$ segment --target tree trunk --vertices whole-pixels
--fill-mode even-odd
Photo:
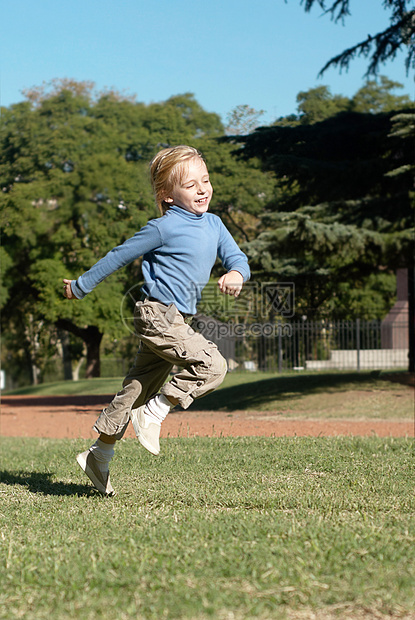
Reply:
[[[32,385],[36,386],[37,385],[39,384],[39,380],[40,370],[32,360],[31,366],[32,374]]]
[[[103,335],[96,326],[89,326],[81,329],[69,320],[65,319],[58,319],[55,324],[59,329],[63,329],[82,339],[85,344],[87,351],[87,359],[86,378],[99,377],[100,375],[100,346]]]
[[[87,379],[95,377],[100,377],[100,346],[103,335],[96,326],[89,326],[86,330],[87,334],[85,338],[85,342],[87,347],[87,363],[85,376]]]
[[[61,346],[62,358],[64,376],[64,380],[73,380],[72,369],[72,361],[69,346],[69,340],[68,331],[58,330],[58,335]]]
[[[79,381],[79,376],[82,365],[85,359],[85,357],[81,357],[76,363],[73,368],[73,373],[72,371],[73,377],[73,381]]]
[[[39,336],[40,331],[43,326],[43,321],[38,321],[36,322],[33,315],[29,314],[27,323],[25,327],[25,333],[28,344],[28,349],[32,373],[32,385],[38,385],[39,381],[40,371],[38,364],[39,351],[40,347]]]
[[[82,355],[79,360],[77,360],[72,369],[73,381],[79,381],[79,376],[82,365],[86,358],[86,346],[84,342],[83,348]]]

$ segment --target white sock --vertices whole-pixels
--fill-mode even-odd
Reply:
[[[148,401],[144,410],[144,414],[148,416],[151,420],[151,421],[161,425],[161,424],[168,414],[172,406],[170,402],[167,397],[162,394],[158,394]]]
[[[108,465],[114,454],[114,444],[110,444],[106,443],[99,439],[91,446],[90,450],[92,451],[97,462],[98,466],[101,471],[108,471]]]

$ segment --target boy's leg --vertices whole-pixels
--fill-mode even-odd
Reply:
[[[139,332],[143,343],[159,357],[171,364],[180,366],[180,370],[168,383],[164,385],[161,391],[168,399],[174,400],[186,409],[196,399],[212,391],[221,384],[227,372],[227,366],[226,361],[220,353],[217,345],[192,329],[185,321],[183,316],[173,304],[166,306],[158,302],[146,302],[138,302],[136,309],[136,327]]]
[[[195,333],[193,337],[189,339],[174,352],[179,356],[176,363],[181,367],[178,373],[167,383],[159,391],[170,400],[180,404],[184,409],[188,408],[193,401],[215,390],[223,381],[227,373],[227,363],[214,343],[205,339],[201,334]]]
[[[94,429],[100,433],[99,439],[85,452],[77,456],[78,463],[99,491],[104,495],[115,495],[111,484],[109,474],[109,463],[114,453],[114,443],[123,436],[129,422],[131,408],[135,405],[139,406],[154,395],[163,384],[171,371],[172,365],[156,355],[143,344],[141,344],[134,363],[123,383],[123,388],[114,398],[110,404],[101,414],[95,424]]]
[[[181,367],[178,373],[160,389],[160,394],[153,398],[144,406],[132,409],[131,417],[135,431],[141,443],[153,454],[159,454],[159,444],[160,426],[172,406],[179,404],[186,408],[196,399],[212,391],[222,383],[227,371],[227,364],[214,343],[206,340],[201,334],[197,333],[185,322],[183,317],[173,305],[168,307],[156,302],[138,304],[139,326],[142,331],[142,339],[155,354],[170,363]]]
[[[133,407],[138,407],[146,403],[151,397],[155,395],[166,380],[171,371],[173,363],[160,357],[142,341],[133,365],[124,380],[122,390],[116,394],[112,401],[102,412],[95,423],[94,428],[100,435],[100,439],[107,443],[112,443],[122,438],[130,420],[130,412]]]

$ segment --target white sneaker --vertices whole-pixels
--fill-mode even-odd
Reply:
[[[78,454],[76,458],[78,463],[98,491],[105,496],[114,496],[115,492],[111,484],[108,470],[105,472],[101,471],[92,451],[89,449],[82,453]]]
[[[144,405],[136,409],[131,409],[130,417],[135,433],[141,445],[154,455],[158,455],[160,451],[159,436],[160,438],[161,425],[151,421],[144,413],[145,405]]]

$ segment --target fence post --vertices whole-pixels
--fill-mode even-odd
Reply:
[[[356,342],[357,362],[357,371],[360,372],[360,319],[356,319]]]

